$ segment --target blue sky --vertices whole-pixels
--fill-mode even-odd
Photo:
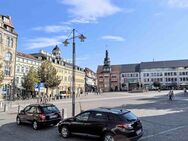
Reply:
[[[62,43],[70,32],[72,28],[76,28],[79,32],[84,34],[88,39],[83,43],[76,39],[76,52],[77,64],[83,67],[88,67],[96,71],[97,66],[103,63],[104,54],[106,49],[108,49],[111,61],[111,64],[120,64],[137,63],[145,61],[151,61],[179,59],[188,59],[188,0],[13,0],[1,0],[0,5],[0,14],[9,15],[12,17],[16,30],[19,35],[18,42],[18,46],[17,50],[22,52],[29,53],[37,52],[41,49],[50,52],[57,43],[62,51],[62,57],[66,59],[71,59],[72,48],[71,45],[64,47]]]

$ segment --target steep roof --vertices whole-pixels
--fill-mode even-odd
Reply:
[[[19,52],[16,52],[16,55],[22,57],[31,59],[36,60],[40,61],[38,59],[33,56],[32,55]]]

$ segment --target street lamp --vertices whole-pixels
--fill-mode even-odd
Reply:
[[[75,47],[75,38],[79,38],[81,42],[85,42],[83,41],[87,38],[82,34],[78,33],[75,29],[74,28],[71,32],[72,37],[69,38],[69,37],[63,42],[64,46],[68,46],[69,42],[69,40],[72,40],[72,48],[73,46],[72,55],[73,64],[72,69],[72,116],[75,116],[75,66],[76,68],[75,61],[75,54],[76,56]],[[74,34],[76,34],[77,32],[77,35]]]

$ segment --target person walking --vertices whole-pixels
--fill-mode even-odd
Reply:
[[[185,87],[184,90],[184,94],[187,94],[187,91]]]
[[[174,93],[173,90],[170,90],[169,95],[169,100],[172,101],[174,97]]]

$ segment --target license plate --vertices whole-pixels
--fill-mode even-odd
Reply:
[[[135,134],[139,135],[141,133],[141,129],[135,132],[137,133]]]
[[[50,118],[56,118],[57,116],[58,115],[54,115],[50,116]]]

